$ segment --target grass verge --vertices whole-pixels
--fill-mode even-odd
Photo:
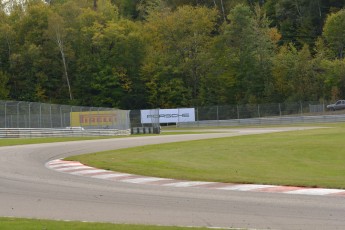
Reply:
[[[104,136],[106,137],[62,137],[42,138],[12,138],[0,139],[0,146],[11,146],[16,145],[35,144],[46,143],[61,142],[72,141],[91,140],[101,139],[114,138],[121,138],[121,136],[117,137],[111,136],[113,137],[108,137]]]
[[[194,228],[172,227],[158,226],[136,225],[117,224],[101,223],[70,222],[62,221],[41,220],[31,219],[9,218],[4,218],[0,217],[0,229],[3,230],[40,230],[38,229],[47,230],[59,230],[63,229],[78,230],[108,230],[112,229],[121,230],[179,230],[202,229],[207,229],[205,228]]]
[[[114,151],[109,151],[66,158],[70,160],[75,160],[99,168],[142,175],[191,180],[211,181],[235,183],[252,183],[315,187],[338,188],[345,188],[344,176],[345,172],[345,144],[344,140],[345,134],[345,124],[339,124],[333,128],[268,134],[244,136],[185,142],[146,146]]]
[[[36,144],[44,143],[63,142],[72,141],[93,140],[101,139],[118,138],[124,138],[137,136],[141,136],[144,134],[134,134],[136,135],[126,136],[110,136],[90,137],[62,137],[42,138],[9,138],[1,139],[0,137],[0,147],[3,146],[11,146],[17,145]],[[195,132],[191,132],[183,131],[181,132],[176,132],[162,133],[162,135],[172,135],[191,134],[195,134]],[[156,134],[145,134],[145,136],[154,136],[158,134]],[[197,132],[200,133],[202,132]]]

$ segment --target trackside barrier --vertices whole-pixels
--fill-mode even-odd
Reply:
[[[132,127],[131,130],[131,134],[160,134],[160,127]]]
[[[84,129],[109,129],[113,130],[116,129],[123,130],[130,129],[129,110],[121,110],[113,108],[76,106],[53,104],[31,102],[19,101],[4,101],[0,100],[0,128],[19,128],[23,129],[27,128],[32,129],[32,128],[47,129],[57,129],[69,127],[80,127]]]
[[[310,116],[284,116],[280,117],[262,118],[235,119],[225,120],[209,120],[199,121],[193,122],[181,123],[175,124],[179,127],[194,127],[217,126],[235,126],[258,125],[281,125],[292,124],[322,123],[341,122],[345,122],[345,113],[340,115],[332,115]]]
[[[45,137],[75,137],[86,136],[84,137],[93,136],[111,136],[130,135],[130,129],[125,130],[113,129],[89,129],[85,130],[71,129],[60,129],[38,128],[19,128],[21,129],[13,128],[2,128],[0,131],[0,138],[22,138]]]

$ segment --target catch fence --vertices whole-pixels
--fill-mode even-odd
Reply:
[[[196,107],[196,121],[211,120],[219,120],[240,119],[270,117],[282,116],[297,115],[302,116],[308,114],[318,114],[326,112],[324,104],[321,104],[317,102],[299,102],[295,103],[283,103],[261,104],[253,105],[255,104],[237,105],[214,106]]]
[[[345,110],[335,111],[328,111],[326,108],[327,103],[313,102],[281,103],[273,104],[209,106],[189,108],[171,109],[158,109],[146,110],[145,116],[146,120],[143,123],[143,110],[122,110],[110,108],[74,106],[18,101],[0,101],[0,137],[7,136],[5,137],[16,136],[22,137],[33,136],[83,136],[106,135],[118,135],[142,133],[159,133],[161,125],[170,125],[171,123],[162,123],[162,120],[174,120],[172,124],[181,127],[212,126],[227,126],[250,125],[305,123],[330,122],[341,122],[345,121]]]
[[[185,122],[177,123],[175,124],[181,127],[186,126],[202,126],[213,125],[217,126],[238,125],[249,125],[272,124],[304,123],[327,122],[340,122],[345,121],[345,110],[335,111],[331,111],[327,110],[326,105],[329,103],[323,102],[297,102],[295,103],[282,103],[260,104],[255,105],[251,104],[243,105],[209,106],[195,108],[195,122]]]
[[[207,126],[227,126],[250,125],[281,124],[302,123],[307,123],[340,122],[345,121],[345,110],[335,111],[330,111],[326,109],[327,102],[298,102],[294,103],[282,103],[260,104],[254,105],[252,104],[242,105],[207,106],[186,108],[164,109],[160,109],[135,111],[131,111],[131,122],[138,126],[144,127],[152,125],[154,122],[163,126],[168,125],[175,125],[180,127]],[[147,121],[147,117],[155,117],[158,121]]]
[[[42,103],[17,101],[0,101],[0,128],[5,129],[62,129],[79,131],[88,130],[130,130],[130,124],[129,111],[110,108],[74,106]]]

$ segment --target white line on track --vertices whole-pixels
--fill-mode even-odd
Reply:
[[[289,194],[293,194],[310,195],[327,195],[339,193],[344,192],[344,190],[335,189],[331,189],[315,188],[308,188],[306,189],[301,189],[293,191],[285,192],[285,193]]]
[[[70,172],[71,174],[82,175],[91,174],[104,172],[108,172],[108,171],[100,169],[91,169],[89,170],[84,170],[72,172]]]
[[[120,180],[123,182],[134,183],[143,184],[151,182],[155,182],[164,180],[166,179],[152,177],[149,177],[145,178],[140,178],[130,179]]]
[[[270,185],[262,185],[250,184],[247,184],[243,185],[232,185],[225,187],[217,188],[223,190],[242,191],[247,191],[259,189],[275,187],[276,186]]]
[[[126,176],[130,176],[130,174],[120,174],[110,173],[106,173],[108,174],[95,175],[91,176],[92,178],[103,179],[108,179],[113,178]]]
[[[179,187],[189,187],[202,185],[206,185],[216,183],[214,182],[207,182],[191,181],[186,181],[184,182],[178,182],[174,183],[164,184],[164,186]]]

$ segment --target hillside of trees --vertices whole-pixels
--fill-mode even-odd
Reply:
[[[211,105],[272,103],[345,99],[345,0],[77,0],[29,0],[23,1],[5,0],[0,6],[0,100],[14,100],[90,106],[116,107],[121,109],[166,108]]]

